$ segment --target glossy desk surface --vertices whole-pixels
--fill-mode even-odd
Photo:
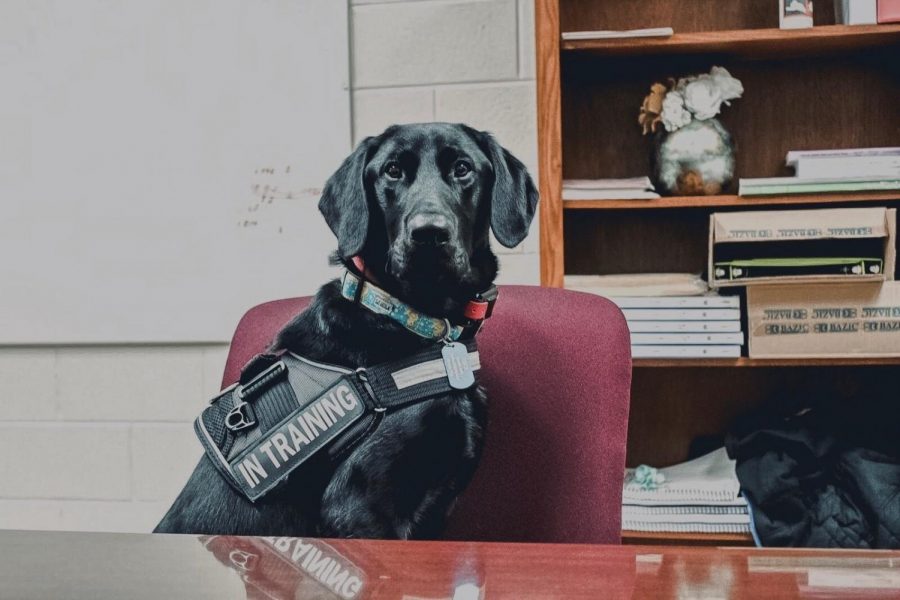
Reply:
[[[0,531],[0,598],[82,598],[96,600],[111,598],[243,598],[451,600],[503,599],[659,599],[900,598],[900,552],[868,552],[710,548],[373,541],[308,539]]]

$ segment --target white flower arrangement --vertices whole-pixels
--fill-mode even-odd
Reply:
[[[671,133],[687,125],[693,120],[706,120],[719,115],[723,104],[728,106],[732,100],[740,98],[743,93],[743,87],[740,81],[732,76],[724,67],[713,66],[709,73],[684,78],[671,82],[669,87],[658,83],[651,86],[651,92],[645,99],[642,105],[639,120],[645,134],[656,131],[661,122],[665,130]]]
[[[665,96],[662,103],[662,111],[660,114],[662,122],[667,131],[675,131],[691,122],[692,116],[685,106],[685,97],[681,92],[675,91],[670,91]]]

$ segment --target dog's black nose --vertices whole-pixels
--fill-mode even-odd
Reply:
[[[450,234],[447,219],[439,215],[418,215],[409,220],[410,236],[413,242],[420,245],[437,246],[441,246],[447,244],[450,238]]]
[[[411,236],[414,242],[421,245],[441,246],[445,244],[449,241],[449,232],[444,228],[433,225],[426,225],[413,230]]]

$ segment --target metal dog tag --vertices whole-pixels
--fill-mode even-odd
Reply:
[[[457,342],[453,342],[445,345],[442,349],[442,357],[447,374],[450,386],[456,389],[467,389],[474,385],[475,381],[474,373],[469,362],[468,350],[465,345]]]

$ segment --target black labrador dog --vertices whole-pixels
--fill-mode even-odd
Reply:
[[[523,165],[488,134],[463,125],[433,123],[390,127],[380,135],[364,140],[327,182],[318,206],[338,241],[339,250],[333,259],[349,267],[352,257],[362,257],[369,277],[382,289],[425,314],[461,324],[466,303],[493,283],[499,264],[489,245],[489,229],[503,246],[514,247],[526,237],[538,200],[537,190]],[[454,499],[466,487],[479,461],[486,422],[486,395],[478,386],[441,396],[386,415],[377,429],[336,465],[305,465],[288,477],[287,483],[254,504],[233,490],[205,455],[155,532],[418,539],[439,537]],[[342,297],[337,280],[321,287],[312,303],[277,335],[272,347],[289,350],[316,361],[356,368],[409,356],[436,342],[418,336],[386,316],[378,315]]]

